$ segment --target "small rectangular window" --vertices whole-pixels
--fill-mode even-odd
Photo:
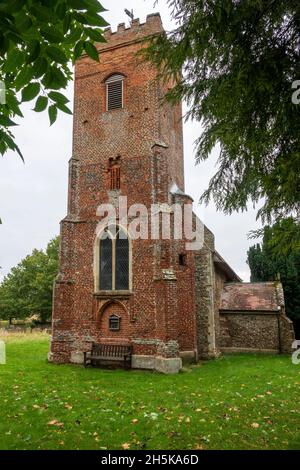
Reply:
[[[123,80],[118,80],[120,81],[110,82],[112,83],[107,83],[107,110],[109,111],[111,110],[123,108]]]
[[[120,329],[120,319],[119,317],[115,315],[111,315],[109,319],[109,327],[110,331],[119,331]]]
[[[179,265],[182,266],[186,266],[187,262],[187,258],[185,254],[180,254],[179,257]]]

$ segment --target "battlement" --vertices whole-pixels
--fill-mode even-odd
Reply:
[[[105,50],[123,43],[135,41],[138,42],[144,39],[145,37],[154,35],[163,32],[163,27],[161,17],[159,13],[155,13],[153,14],[149,14],[146,19],[146,22],[140,24],[140,20],[137,18],[132,20],[131,25],[127,28],[124,22],[119,24],[116,31],[112,31],[111,27],[105,28],[105,38],[108,43],[102,43],[97,45],[98,50]]]

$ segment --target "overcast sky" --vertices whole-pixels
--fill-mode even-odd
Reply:
[[[68,161],[71,156],[72,132],[72,117],[61,113],[55,125],[50,128],[47,113],[39,114],[30,111],[34,103],[24,108],[26,118],[20,121],[20,125],[15,132],[16,139],[25,157],[25,166],[16,153],[8,153],[0,161],[0,213],[3,223],[0,227],[0,280],[15,265],[35,248],[45,248],[49,240],[59,233],[59,221],[66,215],[67,193]],[[217,250],[245,281],[249,280],[249,271],[246,261],[247,248],[254,242],[247,239],[247,232],[258,227],[253,209],[245,213],[226,216],[216,211],[213,205],[205,208],[197,205],[199,198],[215,171],[216,151],[208,162],[195,167],[194,158],[194,142],[201,132],[199,123],[189,123],[184,125],[186,190],[195,200],[195,210],[207,226],[215,233]],[[165,0],[160,0],[157,6],[153,9],[154,0],[103,0],[103,5],[111,9],[104,15],[114,31],[118,23],[128,21],[123,8],[133,9],[135,14],[141,21],[145,21],[146,15],[155,11],[160,11],[165,29],[171,30],[172,24]],[[72,103],[73,85],[68,88],[68,95]]]

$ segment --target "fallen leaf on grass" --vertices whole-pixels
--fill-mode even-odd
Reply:
[[[257,423],[253,423],[252,422],[251,427],[255,429],[259,428],[260,425]]]
[[[73,409],[73,406],[67,403],[64,405],[64,408],[69,410]]]
[[[62,427],[64,426],[64,423],[62,423],[57,420],[53,420],[47,423],[49,426],[53,426]]]

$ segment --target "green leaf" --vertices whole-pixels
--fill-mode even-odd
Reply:
[[[56,105],[53,105],[49,107],[48,111],[50,122],[51,127],[55,122],[57,119],[57,109]]]
[[[33,23],[32,22],[31,18],[26,14],[23,13],[25,12],[21,12],[15,16],[15,25],[19,33],[24,33],[30,29]]]
[[[24,54],[21,50],[17,49],[12,49],[14,50],[10,51],[4,64],[3,69],[6,72],[13,72],[20,68],[21,66],[24,62],[24,58],[25,58]]]
[[[7,39],[11,42],[15,44],[13,45],[18,45],[23,43],[23,41],[20,35],[17,33],[10,31],[9,30],[6,34]],[[11,50],[12,46],[10,43],[10,48]]]
[[[15,95],[10,92],[6,94],[6,101],[8,108],[12,111],[14,115],[18,115],[19,117],[23,117],[23,115],[20,109],[19,102]]]
[[[107,42],[103,34],[103,31],[98,29],[87,28],[86,31],[91,40],[98,42],[104,43]]]
[[[45,110],[47,108],[48,104],[48,98],[44,96],[41,96],[37,99],[36,104],[34,110],[36,112],[41,112]]]
[[[43,57],[39,57],[34,64],[34,76],[35,78],[39,78],[43,76],[47,71],[48,65],[48,60]]]
[[[62,64],[64,64],[68,62],[68,59],[62,48],[61,48],[54,46],[49,46],[46,48],[46,52],[49,57],[56,62]]]
[[[49,89],[58,90],[67,86],[68,80],[62,72],[57,67],[53,66],[47,71],[47,72],[43,79],[43,83],[45,87],[45,88]]]
[[[74,9],[81,10],[92,10],[96,12],[103,12],[108,11],[96,0],[67,0],[67,2],[70,7]]]
[[[35,41],[31,41],[28,46],[27,51],[29,54],[29,55],[26,60],[26,63],[29,64],[35,61],[39,56],[41,51],[41,47],[39,41],[33,40]]]
[[[75,28],[76,27],[72,27],[71,33],[66,37],[66,41],[64,41],[68,44],[73,44],[77,42],[82,36],[83,32],[83,28],[78,26]]]
[[[65,75],[60,69],[56,67],[52,67],[53,80],[52,87],[52,88],[57,90],[58,89],[64,88],[67,86],[68,82],[68,80]]]
[[[0,34],[0,51],[1,55],[5,55],[9,49],[10,45],[10,43],[8,37],[6,36],[1,35],[1,31]]]
[[[0,154],[3,156],[7,150],[7,147],[4,141],[2,140],[0,140]],[[1,137],[1,132],[0,134],[0,139]]]
[[[56,9],[56,13],[60,20],[64,20],[65,16],[66,18],[67,7],[65,3],[59,3]],[[70,16],[69,14],[68,16]]]
[[[20,149],[16,143],[14,148],[15,152],[16,150],[22,160],[23,162],[24,163],[25,163],[23,155]]]
[[[43,78],[42,81],[43,84],[46,89],[51,89],[51,86],[54,81],[53,74],[52,75],[52,70],[53,69],[49,68]]]
[[[107,21],[99,15],[90,12],[88,13],[74,13],[74,18],[75,16],[76,20],[85,25],[94,26],[104,27],[109,26],[109,23],[105,22]]]
[[[43,37],[51,43],[57,43],[64,42],[64,37],[62,33],[61,33],[59,29],[53,26],[47,26],[49,27],[45,27],[41,28],[41,33]]]
[[[34,75],[34,71],[33,67],[27,66],[23,66],[15,81],[15,83],[16,91],[20,91],[21,89],[22,88],[28,84],[33,77]]]
[[[9,127],[16,126],[19,124],[17,124],[10,119],[9,117],[2,115],[0,115],[0,125],[4,126],[5,127]]]
[[[22,91],[22,102],[25,102],[30,101],[36,97],[39,94],[40,90],[40,84],[36,82],[32,83],[31,83],[25,87]]]
[[[65,15],[63,22],[63,33],[66,34],[69,30],[71,25],[72,19],[72,18],[70,14],[66,14],[68,15]]]
[[[34,15],[39,22],[54,23],[57,18],[53,10],[42,5],[39,4],[35,4],[37,5],[33,5],[30,9],[30,12]]]
[[[3,132],[1,136],[3,140],[10,149],[14,150],[15,148],[15,144],[11,136],[4,132]]]
[[[27,0],[10,0],[9,2],[5,2],[5,4],[0,6],[0,10],[4,10],[5,13],[10,14],[15,13],[21,10],[24,5],[26,4]]]
[[[64,95],[60,93],[55,91],[51,91],[49,94],[50,99],[51,99],[57,103],[64,104],[70,103],[69,102],[69,100]]]
[[[84,6],[84,2],[81,0],[67,0],[67,5],[73,9],[79,10],[83,10],[87,8]]]
[[[65,105],[61,103],[57,102],[57,107],[62,111],[67,114],[72,115],[73,115],[72,111]]]
[[[83,52],[84,44],[84,42],[83,41],[79,41],[76,45],[74,49],[74,62],[80,57]]]
[[[103,7],[102,4],[99,3],[98,0],[83,0],[85,5],[87,5],[88,10],[89,9],[92,9],[97,12],[100,13],[108,11],[108,10]]]
[[[99,55],[99,54],[96,48],[93,44],[89,42],[85,42],[84,44],[84,48],[89,57],[98,62],[100,62]]]

